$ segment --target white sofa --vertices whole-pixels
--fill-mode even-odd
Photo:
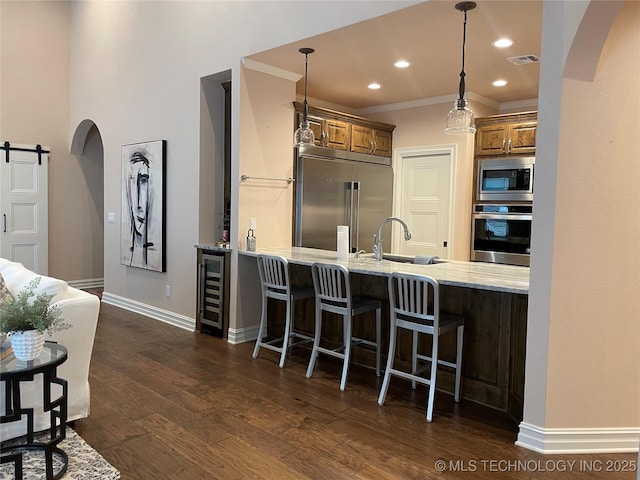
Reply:
[[[58,368],[57,375],[68,381],[68,422],[89,416],[90,404],[89,369],[100,306],[100,301],[98,297],[87,292],[68,286],[66,282],[50,277],[42,276],[37,293],[44,292],[55,295],[51,301],[61,309],[62,316],[72,327],[55,333],[45,339],[59,343],[68,349],[68,359]],[[21,383],[22,407],[33,407],[35,412],[35,432],[49,427],[49,414],[42,411],[42,375],[37,375],[34,381]],[[30,281],[38,275],[20,264],[0,257],[0,270],[8,290],[15,296]],[[26,420],[2,424],[0,434],[1,441],[26,434]],[[0,411],[5,414],[5,382],[0,384]]]

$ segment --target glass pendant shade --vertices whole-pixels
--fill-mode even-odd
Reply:
[[[294,146],[298,147],[306,145],[313,145],[315,141],[315,135],[309,126],[308,119],[307,88],[307,79],[308,55],[314,52],[314,49],[310,48],[300,48],[299,52],[305,55],[304,93],[304,106],[302,122],[299,124],[299,128],[294,132]]]
[[[446,122],[445,133],[452,134],[463,134],[476,133],[474,114],[468,107],[468,101],[465,99],[458,99],[454,104],[454,108],[448,112]]]
[[[463,31],[462,54],[462,67],[460,75],[459,88],[459,97],[454,104],[454,108],[450,110],[447,116],[445,129],[445,133],[450,134],[467,134],[476,132],[474,114],[468,106],[468,101],[464,98],[465,88],[465,60],[466,38],[467,11],[475,8],[477,3],[470,1],[466,1],[455,4],[456,10],[463,12],[464,16]]]
[[[315,136],[307,121],[303,120],[300,124],[298,129],[294,132],[294,146],[298,147],[305,145],[313,145],[315,141]]]

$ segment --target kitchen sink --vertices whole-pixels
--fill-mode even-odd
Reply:
[[[400,263],[413,263],[414,258],[413,256],[397,255],[387,254],[383,254],[383,260],[387,260]]]
[[[383,260],[385,260],[400,263],[414,264],[419,264],[428,265],[420,260],[428,258],[427,256],[411,256],[405,255],[383,254]],[[371,254],[367,254],[369,255],[360,257],[360,260],[371,261],[375,261],[375,257]],[[431,264],[445,263],[447,261],[440,259],[435,259]]]

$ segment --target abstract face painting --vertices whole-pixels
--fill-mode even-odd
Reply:
[[[136,151],[131,157],[130,161],[126,187],[127,191],[128,209],[131,216],[131,224],[133,231],[135,237],[139,239],[146,236],[147,224],[147,213],[150,209],[152,198],[150,198],[149,180],[150,176],[149,171],[149,167],[148,152],[142,151]]]
[[[157,271],[165,272],[164,249],[164,182],[165,140],[145,143],[122,146],[122,221],[121,244],[121,263],[125,265]]]

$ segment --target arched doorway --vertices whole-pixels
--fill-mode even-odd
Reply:
[[[78,163],[85,181],[84,198],[85,205],[79,209],[83,218],[78,223],[78,229],[76,234],[82,238],[81,244],[86,246],[79,253],[82,257],[85,267],[85,274],[81,283],[73,286],[80,288],[102,288],[104,283],[104,151],[102,139],[99,129],[93,121],[86,119],[77,126],[72,140],[71,153],[78,159]]]

